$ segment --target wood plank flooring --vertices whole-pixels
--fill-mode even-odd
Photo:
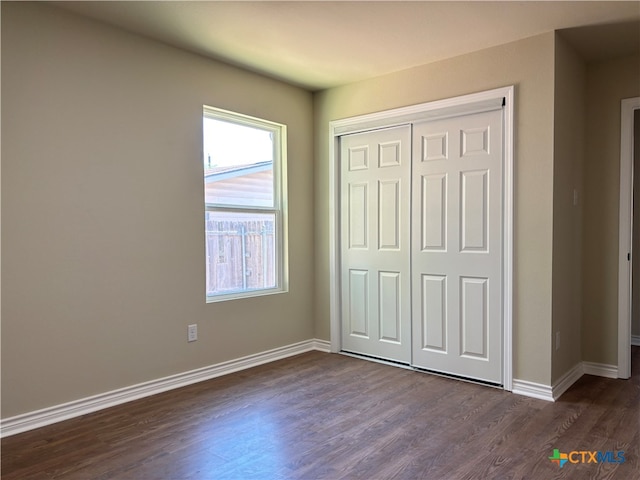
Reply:
[[[174,480],[327,479],[640,479],[640,347],[633,347],[634,375],[629,381],[584,376],[554,404],[513,394],[500,390],[338,355],[312,352],[140,400],[1,440],[3,479],[96,479]],[[566,463],[562,468],[548,460],[555,448],[566,454],[572,451],[624,451],[625,463]]]

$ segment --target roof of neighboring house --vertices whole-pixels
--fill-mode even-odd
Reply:
[[[204,171],[205,183],[216,182],[222,180],[269,170],[273,168],[273,161],[267,161],[243,165],[215,167],[208,167],[206,165]]]

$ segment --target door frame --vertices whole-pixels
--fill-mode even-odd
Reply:
[[[330,281],[330,320],[331,352],[338,353],[341,347],[340,258],[340,170],[339,166],[340,156],[339,136],[376,129],[402,125],[416,121],[464,115],[483,111],[500,103],[504,104],[503,115],[503,222],[503,272],[502,285],[503,323],[502,327],[503,343],[503,388],[508,391],[512,391],[513,377],[513,360],[512,347],[513,325],[513,232],[514,198],[513,191],[514,177],[514,85],[491,90],[384,111],[331,121],[329,125],[329,169],[330,263],[329,267]]]
[[[619,239],[618,296],[618,378],[629,378],[631,374],[631,335],[632,295],[631,290],[632,272],[633,205],[633,180],[634,170],[633,166],[634,146],[634,111],[640,109],[640,96],[621,100],[621,128],[620,163],[620,197],[619,220]]]

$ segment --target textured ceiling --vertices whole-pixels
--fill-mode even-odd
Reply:
[[[283,2],[261,1],[92,2],[52,2],[63,8],[181,48],[265,74],[313,90],[317,90],[385,74],[559,29],[569,29],[567,37],[587,59],[637,52],[640,48],[640,1],[585,1],[577,2],[543,1],[508,2],[460,1],[437,2],[419,1],[327,2],[297,1]]]

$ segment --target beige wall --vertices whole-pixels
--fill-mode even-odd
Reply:
[[[330,338],[329,297],[329,206],[328,125],[331,120],[466,94],[514,84],[516,88],[515,113],[515,163],[514,342],[514,374],[516,378],[549,385],[551,377],[551,319],[553,156],[554,33],[550,33],[520,41],[373,79],[317,93],[314,98],[316,166],[315,214],[316,258],[316,336],[325,339]]]
[[[2,2],[2,418],[313,338],[313,203],[312,96],[309,92],[85,20],[43,4]],[[202,139],[202,104],[207,104],[288,124],[289,132],[290,293],[214,304],[205,304]],[[199,341],[188,344],[185,336],[190,322],[199,324]]]
[[[583,314],[582,339],[583,361],[617,365],[618,239],[620,144],[620,99],[640,96],[640,56],[633,56],[589,64],[587,68],[587,103],[586,150],[584,178],[583,256]]]
[[[581,262],[582,172],[584,160],[584,149],[586,69],[585,63],[577,53],[560,35],[556,35],[555,54],[554,129],[553,206],[553,296],[552,305],[553,313],[551,346],[552,352],[552,384],[573,367],[581,362]],[[555,336],[558,331],[560,335],[559,347],[556,351]],[[574,205],[574,189],[578,192],[577,205]]]
[[[514,378],[549,385],[580,360],[613,364],[617,363],[617,231],[619,165],[620,99],[640,95],[639,56],[584,65],[566,41],[550,33],[319,93],[309,92],[113,29],[45,5],[2,2],[2,10],[2,322],[2,418],[316,337],[329,340],[329,213],[328,121],[515,84]],[[288,124],[291,293],[208,305],[204,300],[204,239],[201,148],[201,116],[203,103]],[[186,324],[199,323],[199,341],[186,343]],[[553,350],[555,331],[562,334],[561,350]],[[579,206],[573,207],[573,187],[579,189]]]

